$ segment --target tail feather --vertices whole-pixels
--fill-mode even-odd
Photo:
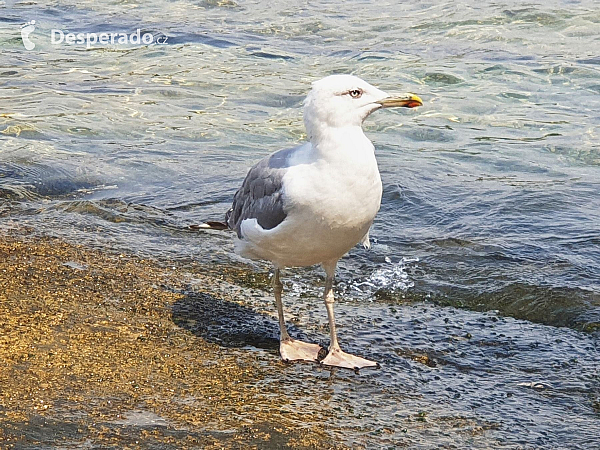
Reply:
[[[221,230],[225,230],[229,229],[229,227],[226,223],[217,221],[208,221],[198,225],[191,225],[188,227],[191,231],[192,230],[196,231],[204,229]]]

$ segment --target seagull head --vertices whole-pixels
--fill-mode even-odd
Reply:
[[[361,126],[364,120],[373,112],[379,109],[389,107],[406,107],[411,108],[423,105],[422,101],[417,95],[408,93],[396,95],[390,95],[355,76],[339,74],[331,75],[313,83],[312,88],[304,103],[304,121],[308,133],[311,137],[323,127],[341,128],[351,126]]]

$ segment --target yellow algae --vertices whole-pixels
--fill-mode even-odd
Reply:
[[[246,362],[239,353],[234,356],[215,344],[209,343],[172,323],[171,305],[182,297],[177,272],[134,257],[104,253],[50,239],[5,237],[0,239],[0,356],[2,367],[0,378],[0,448],[22,444],[73,445],[87,441],[102,446],[137,446],[170,444],[178,448],[205,448],[256,447],[279,444],[299,448],[333,448],[325,431],[314,427],[298,428],[300,420],[292,414],[281,415],[280,411],[289,401],[285,395],[258,386],[265,372],[250,354]],[[139,423],[139,416],[158,419],[163,426]]]

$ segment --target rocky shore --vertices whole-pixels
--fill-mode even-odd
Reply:
[[[260,383],[273,365],[282,365],[275,357],[263,362],[250,352],[232,352],[193,333],[196,317],[173,314],[178,302],[194,303],[186,292],[185,276],[176,268],[124,254],[113,254],[69,244],[55,239],[19,235],[0,237],[0,448],[30,448],[56,446],[63,448],[89,447],[153,448],[333,448],[332,436],[314,425],[328,415],[328,406],[323,403],[321,417],[300,417],[301,412],[289,407],[290,399],[280,386]],[[218,280],[206,276],[202,282],[208,291]],[[301,423],[314,424],[302,428]]]

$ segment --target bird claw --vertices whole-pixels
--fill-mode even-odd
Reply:
[[[345,368],[353,370],[358,373],[359,369],[371,367],[379,369],[381,367],[377,362],[343,352],[340,348],[332,349],[324,359],[319,362],[323,365]]]
[[[280,355],[285,362],[300,361],[304,361],[317,362],[317,358],[322,347],[317,344],[312,344],[290,338],[280,342]]]

